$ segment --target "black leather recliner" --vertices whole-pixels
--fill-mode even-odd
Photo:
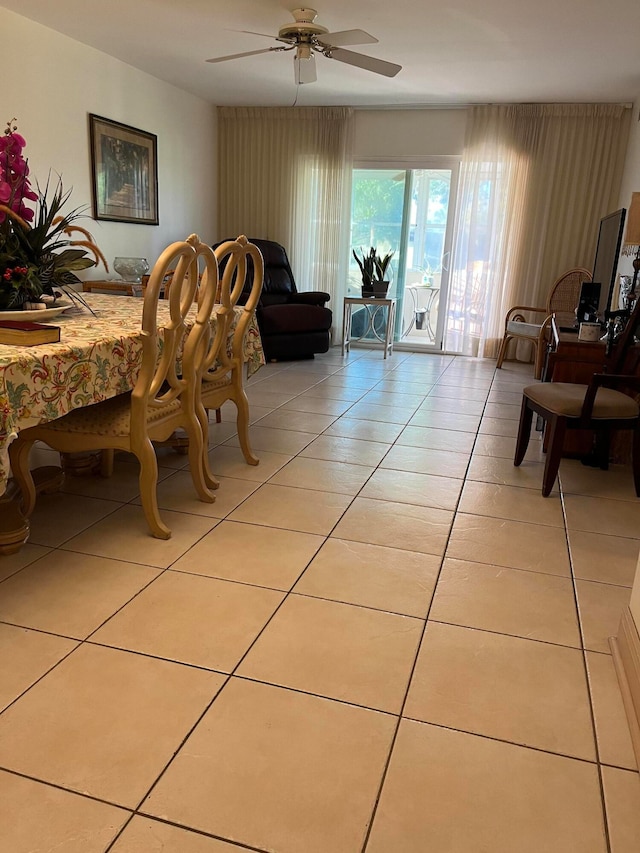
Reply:
[[[261,297],[256,310],[256,317],[262,340],[266,361],[313,358],[314,354],[328,352],[333,313],[325,305],[331,296],[324,292],[298,292],[285,249],[277,242],[256,238],[247,238],[261,250],[264,261],[264,283]]]

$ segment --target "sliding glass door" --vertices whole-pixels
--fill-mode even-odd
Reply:
[[[353,177],[351,224],[351,247],[357,251],[375,247],[380,255],[393,251],[391,295],[397,298],[397,318],[394,340],[417,348],[442,349],[444,314],[447,298],[452,215],[450,199],[454,198],[458,164],[452,163],[445,169],[440,162],[437,168],[360,168],[354,170]],[[360,272],[352,256],[349,280],[349,295],[359,295],[361,282]]]

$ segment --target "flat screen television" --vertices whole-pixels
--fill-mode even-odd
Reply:
[[[598,311],[599,320],[604,320],[605,312],[610,308],[613,289],[615,285],[620,249],[622,243],[626,209],[622,208],[604,217],[600,220],[597,245],[594,262],[592,280],[601,284]]]

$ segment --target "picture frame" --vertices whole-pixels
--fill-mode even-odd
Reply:
[[[93,217],[98,220],[155,225],[159,225],[158,201],[157,135],[93,114],[89,114],[93,207]]]

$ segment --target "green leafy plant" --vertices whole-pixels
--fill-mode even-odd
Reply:
[[[379,256],[375,247],[371,247],[367,255],[361,247],[359,256],[354,248],[352,251],[353,256],[357,263],[361,271],[363,292],[373,292],[373,283],[377,281],[380,282],[387,280],[386,275],[392,257],[394,252],[387,253],[383,258]]]

